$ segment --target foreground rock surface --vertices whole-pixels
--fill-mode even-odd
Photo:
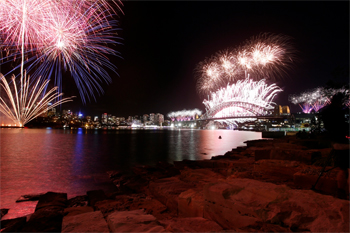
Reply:
[[[71,216],[66,216],[63,218],[62,227],[62,232],[110,232],[107,224],[101,212],[102,211],[95,211],[93,212],[88,212]]]
[[[138,210],[128,211],[117,211],[111,214],[107,218],[108,224],[110,228],[111,232],[164,232],[164,227],[159,224],[156,219],[153,215],[146,214],[142,208]]]
[[[335,198],[331,196],[319,194],[309,190],[294,190],[284,185],[279,185],[248,179],[233,179],[229,181],[212,184],[208,184],[204,189],[204,197],[205,201],[204,212],[204,217],[211,219],[217,222],[225,229],[232,229],[238,231],[261,222],[271,223],[286,227],[294,231],[331,232],[347,232],[349,228],[349,201]]]

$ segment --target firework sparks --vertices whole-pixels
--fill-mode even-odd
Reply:
[[[17,124],[21,127],[36,117],[61,104],[71,101],[73,97],[64,98],[57,101],[54,101],[64,94],[57,92],[57,86],[44,93],[44,91],[47,87],[49,80],[43,80],[39,79],[34,83],[30,83],[30,78],[25,75],[21,78],[19,86],[17,88],[16,79],[13,74],[12,81],[12,88],[5,78],[2,74],[0,74],[1,84],[1,92],[2,96],[0,96],[0,111],[9,118],[17,125]],[[50,106],[49,103],[53,103]]]
[[[197,80],[197,91],[202,94],[206,95],[223,87],[230,83],[247,78],[250,73],[255,79],[259,80],[263,78],[274,79],[281,76],[289,66],[289,65],[293,60],[293,51],[290,45],[290,39],[286,36],[266,34],[262,34],[249,40],[242,46],[234,50],[227,50],[223,52],[220,52],[203,62],[199,63],[197,69],[198,73]]]
[[[203,103],[206,107],[206,114],[205,118],[220,118],[236,116],[249,116],[262,115],[267,113],[267,111],[273,109],[274,104],[272,101],[278,92],[283,91],[276,84],[268,85],[264,82],[266,80],[254,81],[248,78],[244,80],[240,80],[235,84],[229,85],[228,84],[226,88],[222,88],[216,92],[213,92],[208,100],[204,100]]]
[[[55,83],[61,90],[62,82],[62,72],[68,71],[71,74],[75,81],[83,101],[86,102],[85,96],[90,100],[90,96],[94,97],[94,92],[102,93],[103,91],[100,85],[100,81],[111,82],[111,79],[107,71],[102,67],[106,67],[116,73],[115,67],[109,60],[107,55],[117,55],[116,51],[108,47],[108,45],[118,43],[115,41],[116,27],[116,21],[112,19],[114,11],[108,1],[104,0],[93,1],[81,0],[64,0],[60,1],[46,0],[4,0],[0,2],[0,31],[3,43],[9,55],[5,59],[13,58],[15,61],[17,56],[22,55],[22,63],[8,73],[12,72],[16,69],[21,68],[21,76],[23,76],[24,63],[28,64],[27,72],[31,72],[33,79],[42,76],[50,77],[55,73]],[[113,1],[118,8],[121,1],[117,3]],[[34,55],[29,57],[29,52]],[[26,54],[27,59],[23,59]],[[35,68],[35,72],[31,70]]]
[[[298,104],[301,108],[303,113],[310,113],[314,110],[316,112],[317,112],[322,108],[330,103],[330,99],[326,93],[326,90],[323,88],[318,87],[318,88],[313,89],[302,93],[298,95],[291,95],[288,100],[294,104]],[[332,89],[331,91],[331,95],[336,93],[340,91],[340,89],[334,90],[336,89]]]
[[[167,116],[173,121],[188,121],[195,120],[198,116],[202,115],[202,111],[201,111],[198,109],[194,109],[192,110],[185,110],[173,112],[170,112]]]

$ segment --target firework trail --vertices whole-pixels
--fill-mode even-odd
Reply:
[[[50,105],[54,100],[63,95],[62,93],[57,92],[57,86],[44,93],[44,91],[47,87],[49,80],[43,80],[37,79],[36,83],[30,83],[30,79],[25,73],[18,87],[16,83],[16,79],[14,75],[12,77],[12,89],[11,86],[11,82],[10,85],[1,73],[0,77],[1,83],[0,92],[3,96],[0,96],[0,111],[9,118],[17,125],[21,127],[36,117],[44,113],[53,108],[66,102],[72,101],[72,97],[64,98],[57,101]]]
[[[206,95],[227,85],[227,83],[233,83],[239,80],[246,79],[251,74],[256,80],[265,79],[276,79],[282,76],[290,66],[293,61],[294,56],[289,37],[281,35],[274,35],[265,33],[246,41],[243,45],[235,49],[227,50],[220,52],[200,63],[197,67],[197,91],[201,94]]]
[[[105,0],[92,1],[82,0],[4,0],[0,2],[0,31],[4,47],[7,51],[7,55],[5,59],[14,60],[20,55],[22,56],[22,63],[11,70],[8,74],[21,67],[21,76],[23,76],[24,62],[27,66],[27,72],[32,72],[32,78],[42,77],[45,76],[50,78],[54,73],[55,83],[61,90],[62,82],[62,76],[64,72],[69,72],[75,81],[83,101],[86,102],[85,96],[90,100],[90,96],[94,97],[94,91],[97,91],[99,94],[103,92],[99,82],[104,81],[108,83],[112,80],[108,73],[103,67],[106,67],[116,73],[115,67],[108,59],[107,55],[117,55],[117,52],[107,46],[110,44],[115,44],[116,25],[116,21],[112,19],[114,11],[110,4]],[[113,2],[119,7],[118,3]]]

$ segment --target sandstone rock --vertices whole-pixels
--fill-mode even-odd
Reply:
[[[64,216],[66,217],[73,216],[89,212],[93,212],[94,211],[93,207],[87,206],[80,206],[78,207],[71,207],[64,209]]]
[[[63,209],[63,208],[67,207],[67,194],[65,193],[59,193],[51,192],[47,192],[39,197],[39,200],[36,206],[35,211],[36,211],[42,208],[49,207],[58,207]]]
[[[331,177],[326,175],[328,173],[324,173],[318,181],[316,185],[315,189],[321,191],[326,194],[336,195],[337,191],[337,181],[335,176]],[[303,173],[303,171],[299,171],[293,175],[293,179],[295,186],[300,187],[306,189],[311,189],[316,182],[317,179],[319,175],[319,172],[315,174],[311,174]],[[338,169],[334,169],[333,173],[340,170]]]
[[[193,188],[193,185],[184,182],[179,179],[180,178],[174,177],[169,177],[171,178],[158,179],[160,180],[153,181],[149,183],[149,190],[152,195],[159,201],[169,208],[170,212],[171,211],[177,212],[178,206],[178,196],[183,192],[191,188]]]
[[[265,175],[266,177],[273,178],[276,180],[283,182],[287,181],[293,181],[293,176],[300,168],[300,162],[296,161],[280,160],[274,160],[270,159],[272,160],[262,160],[256,161],[256,162],[253,167],[254,168],[254,172],[258,172]]]
[[[33,213],[28,221],[24,226],[21,231],[22,232],[59,232],[61,231],[63,215],[63,207],[55,206],[46,206],[48,207],[43,207],[37,210]]]
[[[111,171],[107,171],[107,173],[110,179],[111,177],[111,179],[116,178],[122,176],[124,173],[120,171],[117,171],[113,170]]]
[[[1,228],[1,232],[19,232],[26,222],[26,217],[19,217],[21,218],[9,219],[5,220],[1,220],[0,224]]]
[[[200,217],[194,217],[190,218],[176,218],[169,220],[163,220],[158,222],[165,227],[165,231],[168,232],[222,232],[223,230],[216,222]]]
[[[208,184],[204,189],[204,197],[205,201],[204,210],[204,217],[214,220],[218,223],[225,229],[235,230],[244,229],[249,226],[254,226],[260,222],[265,223],[270,223],[284,226],[294,231],[335,232],[347,231],[349,228],[349,201],[338,199],[330,196],[319,194],[309,190],[294,190],[284,185],[277,185],[270,183],[247,179],[234,179],[229,181],[213,184]]]
[[[101,201],[106,199],[107,197],[104,192],[103,190],[92,190],[87,192],[88,200],[88,205],[94,207],[96,202]]]
[[[68,199],[67,203],[68,207],[86,206],[87,206],[88,202],[88,200],[87,195],[80,195],[82,196],[77,196],[70,199]]]
[[[146,214],[142,208],[138,210],[128,211],[116,211],[112,213],[107,217],[107,221],[111,232],[164,232],[164,228],[157,222],[155,216]]]
[[[184,192],[183,192],[179,195],[178,202],[178,216],[181,217],[187,218],[188,217],[203,217],[204,202],[203,191],[199,190],[190,189]]]
[[[183,169],[180,174],[179,179],[193,185],[192,187],[201,186],[209,182],[216,182],[219,180],[221,180],[225,178],[220,174],[214,172],[209,169]]]
[[[249,149],[251,147],[264,147],[272,145],[275,141],[270,139],[259,139],[257,140],[253,140],[245,141],[244,143],[248,144],[247,145],[247,149]]]
[[[0,219],[2,219],[2,217],[8,213],[9,209],[1,208],[0,211]]]
[[[322,156],[320,151],[314,150],[309,150],[287,149],[279,149],[264,148],[260,149],[256,149],[255,152],[255,159],[256,161],[264,159],[273,159],[284,160],[297,161],[302,162],[306,164],[311,164],[316,161],[316,160]]]
[[[129,195],[119,195],[115,197],[115,200],[108,200],[100,201],[95,204],[96,209],[100,210],[105,218],[111,213],[115,211],[119,211],[136,210],[141,208],[145,210],[145,213],[154,215],[155,217],[160,218],[167,217],[167,214],[165,214],[167,207],[154,198],[152,198],[143,194],[133,194]]]
[[[39,200],[40,196],[44,195],[44,193],[40,193],[38,194],[28,194],[20,196],[16,201],[17,202],[32,201],[34,201]]]
[[[27,223],[24,226],[21,231],[24,232],[56,232],[61,231],[62,221],[64,208],[67,207],[67,193],[62,193],[48,192],[47,194],[41,195],[35,209],[35,212],[31,216]]]
[[[77,215],[71,216],[66,216],[63,218],[62,227],[62,232],[110,232],[107,224],[101,212],[100,211],[97,211],[93,212],[89,212]]]

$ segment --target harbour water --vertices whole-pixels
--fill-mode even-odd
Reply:
[[[100,189],[108,189],[113,186],[106,176],[106,172],[112,170],[127,170],[136,165],[153,165],[160,161],[172,163],[172,161],[208,159],[216,155],[221,155],[238,146],[245,146],[244,141],[257,139],[261,139],[261,133],[257,132],[224,130],[92,130],[78,129],[74,130],[46,129],[27,129],[1,128],[0,132],[1,160],[1,208],[9,208],[10,212],[4,217],[11,218],[28,214],[34,211],[36,202],[14,203],[22,194],[43,193],[50,191],[68,193],[69,198],[78,195],[85,195],[87,190]]]

